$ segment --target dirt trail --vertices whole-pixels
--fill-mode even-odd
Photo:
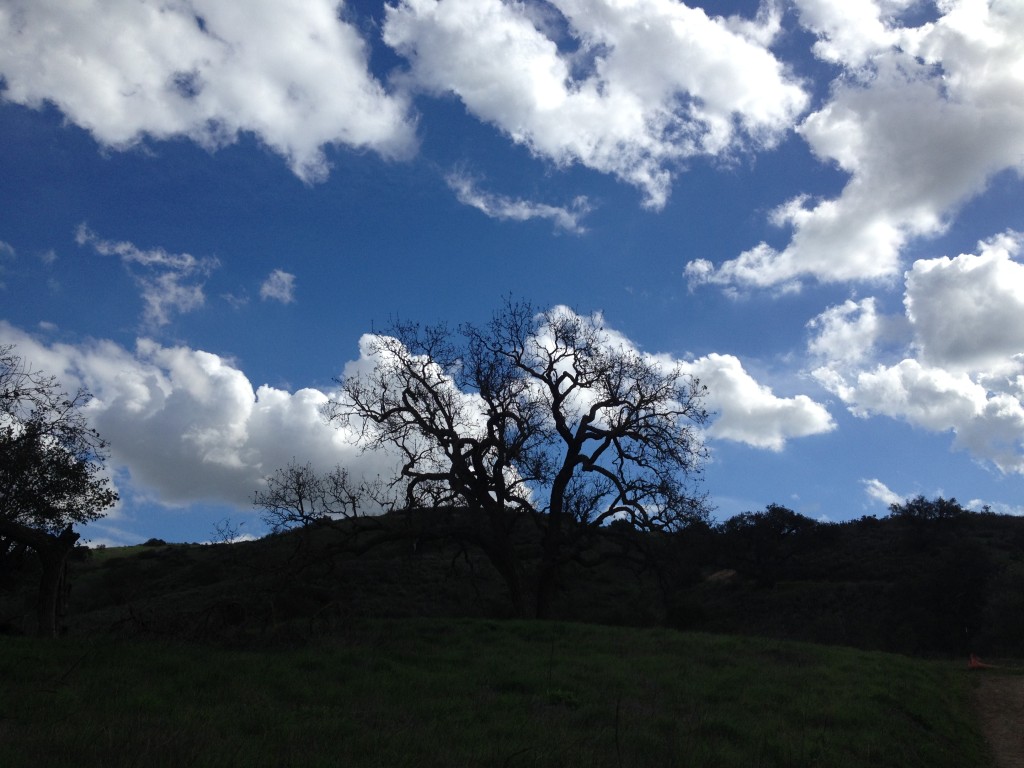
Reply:
[[[996,768],[1024,768],[1024,675],[1003,675],[986,671],[979,679],[975,691],[975,696],[985,736],[993,752]]]

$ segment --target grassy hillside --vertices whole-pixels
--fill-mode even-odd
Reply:
[[[768,640],[728,638],[663,630],[509,621],[430,619],[355,620],[336,628],[331,637],[296,648],[254,651],[192,644],[95,638],[42,643],[26,638],[0,638],[0,764],[11,768],[152,766],[678,766],[724,767],[784,766],[968,768],[989,765],[969,704],[969,676],[962,666],[881,654]]]
[[[562,575],[553,611],[557,619],[630,626],[668,625],[681,629],[793,639],[926,656],[964,659],[970,651],[985,656],[1024,657],[1024,519],[978,514],[923,524],[905,520],[869,518],[840,525],[815,525],[782,537],[754,529],[735,535],[705,528],[643,541],[658,554],[659,568],[638,568],[612,559],[595,568],[568,568]],[[295,643],[327,635],[356,617],[451,617],[506,618],[512,613],[504,585],[480,552],[443,543],[398,541],[354,555],[337,529],[318,528],[239,544],[207,546],[172,544],[78,551],[70,567],[68,635],[79,636],[96,634],[237,644]],[[0,627],[14,633],[33,631],[36,564],[30,553],[18,569],[0,573]],[[536,542],[522,540],[526,564]]]
[[[817,526],[777,542],[759,564],[751,555],[752,543],[718,536],[712,548],[711,561],[714,567],[737,569],[738,578],[729,582],[698,583],[685,590],[691,608],[697,609],[696,626],[713,631],[745,632],[886,650],[917,655],[965,657],[970,651],[985,655],[1024,656],[1024,518],[970,513],[955,518],[929,521],[867,518],[838,525]],[[679,623],[687,625],[685,613]]]
[[[336,766],[915,766],[989,766],[973,711],[963,641],[1020,656],[1023,520],[980,515],[924,528],[892,519],[813,527],[796,537],[768,541],[731,537],[710,529],[657,539],[661,570],[638,570],[614,560],[592,569],[569,569],[560,584],[556,610],[563,623],[512,621],[502,582],[478,553],[448,544],[399,541],[355,555],[336,529],[320,528],[231,545],[164,544],[77,552],[71,566],[66,638],[51,644],[13,635],[33,630],[34,559],[7,570],[0,588],[0,621],[12,635],[0,638],[0,766]],[[793,642],[784,638],[902,650],[955,659],[953,663]]]

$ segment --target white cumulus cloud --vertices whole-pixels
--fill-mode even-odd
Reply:
[[[705,12],[671,0],[553,0],[544,7],[557,19],[546,18],[535,3],[506,3],[499,0],[403,0],[387,9],[383,40],[409,61],[408,82],[425,92],[456,95],[475,117],[492,125],[539,156],[562,166],[577,163],[624,180],[643,190],[648,207],[661,208],[669,196],[673,170],[683,158],[727,153],[744,143],[770,147],[790,127],[807,102],[806,95],[764,45],[778,26],[778,17],[766,17],[759,23],[708,17]]]
[[[857,416],[882,415],[903,420],[933,432],[953,432],[955,447],[968,450],[974,455],[989,460],[1004,472],[1024,473],[1024,409],[1018,397],[1005,392],[993,392],[964,373],[955,374],[940,368],[928,367],[913,359],[906,359],[896,364],[859,372],[848,386],[837,387],[837,394],[847,401]]]
[[[952,259],[947,257],[917,260],[908,273],[905,303],[908,316],[914,326],[923,357],[933,363],[950,369],[995,372],[1004,370],[1019,371],[1024,357],[1024,265],[1013,260],[1024,245],[1024,235],[1008,232],[979,244],[979,254],[962,254]]]
[[[829,308],[809,324],[815,334],[809,341],[809,352],[820,364],[812,374],[857,416],[888,416],[934,432],[953,434],[953,445],[1007,473],[1024,473],[1024,316],[1024,268],[1012,258],[1021,251],[1022,235],[1006,233],[978,244],[980,253],[918,260],[906,274],[905,318],[891,318],[878,315],[873,299]],[[885,349],[873,344],[880,326],[904,329],[903,345]]]
[[[196,0],[10,0],[0,5],[0,74],[5,85],[3,99],[34,107],[53,102],[70,121],[88,130],[100,144],[117,148],[131,147],[147,135],[157,139],[185,136],[211,149],[236,141],[240,133],[251,133],[286,160],[294,172],[306,181],[322,180],[330,169],[323,147],[335,145],[372,149],[386,156],[406,155],[415,146],[414,128],[405,99],[389,92],[368,72],[366,44],[355,27],[339,18],[344,5],[335,0],[248,0],[244,3]]]
[[[683,365],[686,371],[700,379],[708,388],[708,406],[718,414],[709,428],[709,437],[744,443],[753,447],[777,451],[783,449],[787,440],[829,432],[836,426],[826,408],[805,395],[790,397],[779,397],[768,387],[756,381],[744,368],[740,360],[733,355],[711,354]]]
[[[994,174],[1009,168],[1024,173],[1024,4],[1011,0],[949,0],[937,4],[938,20],[915,26],[901,26],[899,13],[912,3],[835,0],[797,0],[802,23],[820,37],[814,52],[844,68],[844,75],[834,82],[829,101],[802,122],[799,131],[817,157],[847,173],[850,179],[838,197],[820,199],[803,194],[778,206],[771,221],[792,231],[788,245],[779,250],[764,242],[717,266],[695,261],[687,269],[691,283],[762,286],[786,284],[808,277],[825,282],[890,279],[899,273],[901,252],[910,239],[940,234],[963,203],[981,192]]]
[[[106,340],[77,345],[47,344],[0,320],[0,343],[16,344],[16,352],[35,367],[58,377],[65,389],[84,386],[95,396],[86,411],[92,425],[110,442],[112,468],[137,492],[171,506],[198,502],[220,502],[248,509],[262,478],[295,459],[325,471],[340,463],[371,477],[392,472],[391,461],[380,454],[362,454],[351,433],[326,424],[318,411],[329,395],[313,388],[290,392],[265,385],[255,386],[237,366],[220,356],[180,346],[169,347],[141,338],[132,350]]]

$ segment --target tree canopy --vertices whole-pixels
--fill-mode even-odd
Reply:
[[[0,348],[0,539],[35,549],[43,564],[43,582],[40,595],[39,629],[41,633],[56,633],[57,595],[67,553],[80,536],[71,527],[98,519],[118,498],[103,470],[108,444],[88,425],[83,410],[91,396],[81,388],[73,395],[65,394],[56,379],[31,367],[8,345]]]
[[[972,513],[966,509],[954,498],[947,499],[939,496],[932,500],[927,499],[922,494],[899,503],[894,503],[889,506],[891,516],[898,519],[916,522],[926,522],[936,520],[950,520],[959,518]]]

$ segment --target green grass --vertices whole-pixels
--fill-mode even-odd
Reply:
[[[967,768],[989,764],[969,703],[969,681],[962,667],[883,654],[765,640],[556,623],[405,619],[356,622],[331,638],[296,649],[234,650],[198,645],[89,639],[42,642],[24,638],[0,638],[0,764],[6,768],[58,766],[417,766],[701,766],[783,766]]]

